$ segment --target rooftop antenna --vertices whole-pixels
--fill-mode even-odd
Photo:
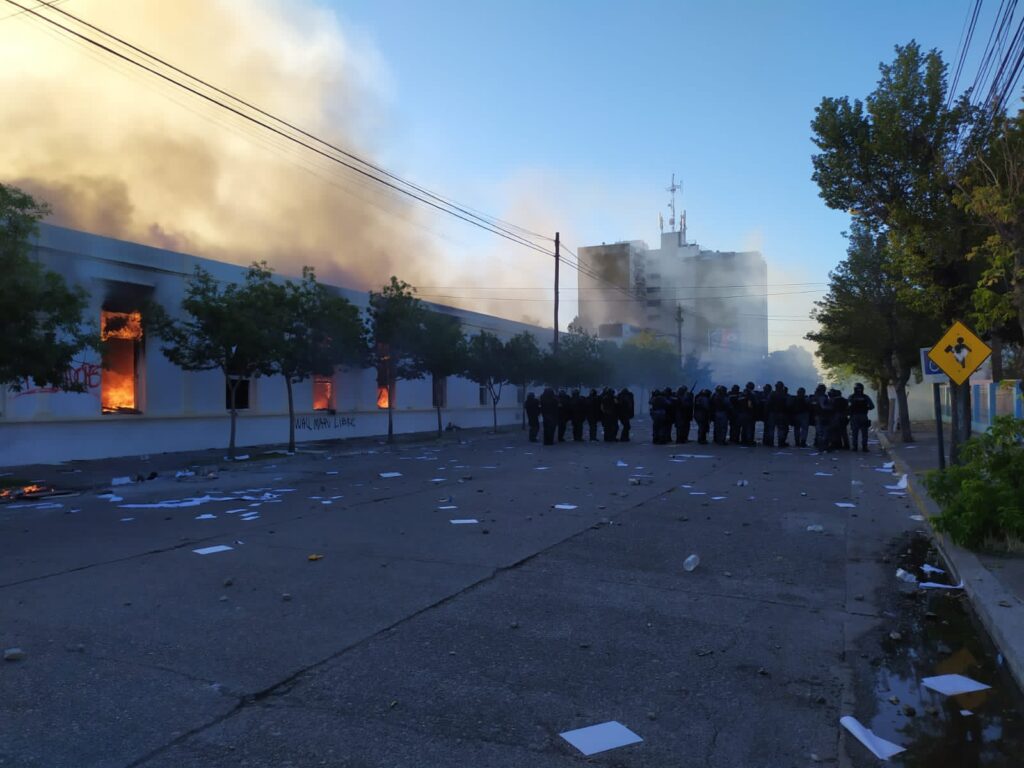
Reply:
[[[673,172],[671,184],[666,190],[671,193],[671,198],[668,204],[668,207],[671,213],[669,220],[670,231],[675,231],[676,217],[675,196],[677,191],[682,189],[681,183],[677,184],[675,179],[675,175]],[[682,218],[680,218],[680,225],[682,225]],[[680,237],[680,246],[682,243]]]

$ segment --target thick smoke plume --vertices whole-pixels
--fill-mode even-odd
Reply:
[[[391,273],[415,284],[426,281],[440,264],[419,229],[418,214],[407,202],[192,96],[51,29],[26,13],[0,22],[0,136],[0,180],[22,186],[51,204],[53,223],[240,264],[266,259],[279,272],[296,275],[304,264],[315,265],[322,279],[361,288],[380,286]],[[77,0],[66,9],[199,76],[364,157],[374,150],[369,138],[379,132],[386,79],[371,48],[344,33],[333,13],[303,0],[252,3],[241,0],[137,0],[127,3],[104,0]],[[0,3],[0,17],[15,9]]]

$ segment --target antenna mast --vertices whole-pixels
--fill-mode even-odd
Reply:
[[[675,198],[676,192],[682,189],[682,183],[676,183],[674,172],[673,174],[671,184],[666,190],[671,193],[671,197],[668,206],[670,213],[669,223],[670,231],[675,231],[676,219],[676,213]],[[683,220],[681,216],[679,220],[680,225],[679,236],[681,246],[682,228]]]

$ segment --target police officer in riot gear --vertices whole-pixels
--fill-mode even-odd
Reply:
[[[711,417],[711,391],[705,388],[694,397],[694,418],[697,424],[698,434],[698,444],[704,445],[707,444],[707,438]]]
[[[850,427],[852,434],[852,451],[858,451],[858,437],[860,437],[860,450],[867,452],[868,429],[871,422],[867,413],[875,408],[873,401],[864,391],[863,383],[856,383],[854,387],[854,393],[848,398]]]
[[[543,441],[544,445],[553,445],[559,417],[558,399],[551,387],[545,389],[539,399],[540,409],[543,420]]]
[[[694,394],[688,390],[687,386],[680,386],[676,394],[677,398],[678,404],[675,416],[676,436],[676,444],[688,443],[691,424],[694,414]]]
[[[529,428],[529,442],[537,442],[538,434],[540,427],[540,422],[541,404],[533,392],[530,392],[525,399],[523,407],[527,417]]]

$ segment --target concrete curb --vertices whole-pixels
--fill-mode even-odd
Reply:
[[[931,499],[911,468],[900,456],[884,432],[876,432],[879,442],[895,461],[897,469],[908,476],[908,493],[928,523],[932,538],[951,570],[953,579],[964,582],[964,590],[982,624],[1001,653],[1006,665],[1019,686],[1024,687],[1024,602],[1005,587],[980,561],[975,554],[957,545],[945,534],[935,530],[929,519],[942,513],[937,504]]]

